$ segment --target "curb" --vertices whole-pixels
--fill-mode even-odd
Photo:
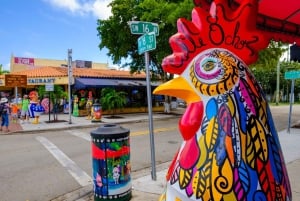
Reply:
[[[49,201],[92,201],[91,198],[94,194],[92,185],[87,185],[76,190],[65,194],[51,200]],[[157,195],[158,198],[160,194],[161,193],[157,193],[149,192],[145,189],[144,190],[138,187],[135,187],[135,184],[138,184],[137,180],[144,177],[149,176],[149,175],[151,171],[151,167],[147,167],[142,169],[134,171],[133,171],[131,175],[132,179],[132,189],[133,195],[132,199],[138,195],[138,197],[143,197],[143,195],[148,194],[152,194]],[[158,172],[168,169],[169,165],[171,161],[167,162],[165,162],[157,165],[156,168]]]
[[[23,130],[18,130],[10,132],[4,133],[0,133],[0,137],[2,135],[8,135],[27,134],[31,134],[37,132],[42,132],[53,131],[57,130],[58,131],[67,129],[71,129],[90,128],[96,128],[104,124],[118,124],[123,125],[121,124],[135,123],[148,121],[148,119],[138,119],[140,120],[133,119],[135,120],[130,120],[118,122],[119,121],[114,122],[104,121],[96,122],[86,125],[78,125],[72,126],[75,124],[69,124],[63,127],[61,127],[57,128],[57,127],[41,129]],[[169,115],[163,118],[166,119],[170,119],[176,117],[178,117],[178,114],[167,114]],[[153,117],[153,119],[161,119],[161,117]]]

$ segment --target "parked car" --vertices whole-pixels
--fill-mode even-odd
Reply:
[[[185,108],[187,105],[185,101],[181,99],[177,98],[177,103],[178,107],[180,107]]]

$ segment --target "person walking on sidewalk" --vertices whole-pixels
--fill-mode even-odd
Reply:
[[[2,119],[0,131],[4,131],[9,132],[9,113],[10,107],[8,101],[8,99],[4,97],[2,99],[1,97],[0,103],[2,108],[1,121]],[[7,128],[5,129],[7,130],[3,130],[3,127]]]
[[[21,123],[24,123],[25,119],[28,123],[29,121],[29,109],[30,99],[29,101],[28,95],[25,94],[23,97],[22,101],[21,114]]]
[[[11,117],[12,123],[17,123],[18,121],[18,107],[16,103],[12,102],[10,107],[11,109]]]

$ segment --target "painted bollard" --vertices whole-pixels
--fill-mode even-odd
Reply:
[[[129,130],[115,124],[105,124],[107,125],[102,125],[97,129],[91,132],[91,136],[92,140],[91,144],[92,154],[93,178],[94,196],[94,201],[109,201],[113,200],[122,201],[126,201],[130,200],[131,196],[131,178],[130,173],[131,169],[130,162],[130,145]]]
[[[96,104],[95,102],[92,106],[92,110],[91,112],[92,120],[90,121],[95,122],[99,122],[101,121],[102,113],[102,108],[100,104],[96,102]]]

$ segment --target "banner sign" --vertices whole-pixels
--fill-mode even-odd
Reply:
[[[17,64],[21,64],[34,66],[34,58],[30,58],[18,57],[14,57],[14,63]]]

